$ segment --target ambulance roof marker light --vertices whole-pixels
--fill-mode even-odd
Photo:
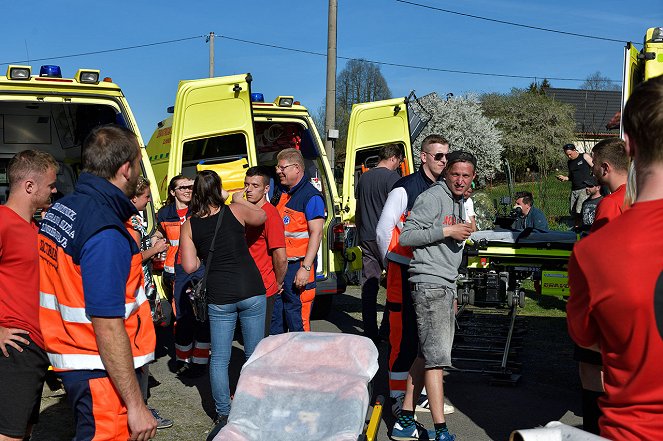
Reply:
[[[62,78],[61,70],[60,66],[54,65],[42,65],[40,69],[40,77]]]
[[[264,102],[264,95],[261,93],[260,93],[254,92],[256,93],[251,93],[251,102],[265,103]]]

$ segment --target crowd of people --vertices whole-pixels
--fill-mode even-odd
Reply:
[[[172,426],[174,422],[147,405],[149,365],[154,358],[156,341],[155,324],[173,327],[178,376],[199,376],[209,369],[212,394],[216,404],[216,432],[226,424],[231,404],[228,368],[237,319],[240,323],[247,360],[261,339],[271,334],[310,330],[309,318],[315,294],[315,264],[326,213],[324,199],[305,174],[303,157],[297,149],[285,149],[278,154],[276,171],[261,166],[247,169],[244,190],[228,196],[216,171],[201,171],[193,180],[180,174],[170,180],[167,201],[157,214],[158,230],[150,236],[143,214],[151,199],[150,182],[141,176],[140,147],[134,133],[120,126],[108,125],[94,128],[83,143],[82,169],[75,191],[52,203],[51,198],[56,190],[57,161],[47,153],[35,150],[22,151],[11,160],[8,169],[10,195],[6,205],[0,206],[3,221],[0,227],[0,345],[3,355],[0,359],[0,439],[27,439],[38,419],[41,394],[47,370],[52,365],[66,392],[74,415],[75,439],[119,439],[146,440],[155,437],[156,430]],[[189,291],[207,273],[207,320],[199,320],[189,298]],[[161,281],[165,295],[161,296],[155,283],[153,260],[165,254]],[[271,204],[267,199],[274,176],[281,180]],[[33,219],[41,211],[40,225]],[[19,273],[29,277],[17,279]]]
[[[157,213],[158,231],[151,236],[141,215],[151,200],[149,181],[141,176],[141,151],[135,134],[119,125],[95,127],[84,141],[81,172],[74,192],[52,203],[59,163],[47,153],[29,149],[16,154],[8,164],[9,198],[0,210],[0,440],[27,440],[38,419],[42,388],[50,364],[66,389],[75,420],[76,439],[150,439],[173,422],[148,405],[147,381],[156,343],[155,323],[168,325],[174,322],[177,374],[189,377],[209,372],[216,412],[216,432],[226,424],[231,406],[228,367],[238,318],[247,360],[262,338],[272,334],[310,330],[310,314],[315,295],[315,266],[326,214],[325,200],[306,176],[303,157],[295,148],[278,152],[276,170],[253,166],[246,171],[244,190],[228,195],[216,171],[200,171],[194,179],[176,175],[168,185],[168,201]],[[570,293],[567,308],[568,332],[577,345],[574,358],[579,362],[585,430],[616,440],[659,439],[663,436],[663,384],[657,378],[663,366],[663,162],[663,76],[636,87],[623,112],[624,139],[606,139],[593,147],[592,155],[580,154],[572,144],[562,147],[569,160],[569,174],[558,179],[572,181],[570,209],[578,229],[588,234],[575,245],[568,264]],[[444,369],[450,366],[457,308],[456,283],[465,241],[476,228],[470,195],[478,164],[472,153],[450,149],[450,142],[440,135],[429,135],[422,141],[419,170],[401,178],[396,171],[405,157],[399,145],[382,146],[377,167],[363,174],[357,184],[357,218],[362,256],[362,318],[365,335],[377,343],[387,334],[390,347],[388,366],[390,397],[395,418],[391,439],[454,441],[444,417],[455,409],[444,401]],[[521,211],[515,227],[548,230],[546,219],[536,207],[531,193],[519,192],[514,202]],[[188,298],[193,285],[205,277],[207,320],[201,320]],[[377,322],[377,291],[385,269],[387,289],[386,312],[380,327]],[[152,260],[166,253],[162,281],[165,299],[154,282]],[[435,427],[427,431],[415,418],[416,409],[429,409]],[[40,226],[33,218],[41,210]],[[602,197],[601,185],[610,192]]]

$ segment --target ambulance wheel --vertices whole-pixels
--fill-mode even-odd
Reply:
[[[321,296],[316,296],[314,300],[312,312],[311,313],[312,319],[325,319],[329,314],[331,310],[333,302],[333,295],[323,295]]]
[[[520,292],[519,290],[519,298],[518,296],[519,307],[524,308],[525,306],[525,292],[521,290]]]

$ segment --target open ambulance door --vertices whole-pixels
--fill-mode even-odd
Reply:
[[[400,172],[403,176],[412,173],[414,167],[408,116],[408,101],[406,97],[387,100],[353,105],[348,130],[343,184],[342,207],[341,213],[343,221],[354,222],[356,205],[355,192],[356,183],[362,173],[376,166],[379,161],[378,154],[381,147],[387,144],[396,144],[402,147],[405,159],[401,166]]]
[[[168,174],[169,178],[180,173],[193,178],[197,171],[204,169],[214,169],[221,177],[224,189],[231,192],[243,188],[244,173],[248,167],[257,163],[255,145],[250,85],[252,79],[250,74],[238,75],[180,82],[176,97],[171,134],[171,147],[168,166]]]
[[[621,110],[623,113],[624,107],[634,88],[644,80],[643,75],[644,73],[642,63],[639,59],[639,52],[635,46],[632,43],[628,42],[625,47],[624,52],[624,65],[623,72],[622,95]],[[623,139],[623,126],[620,120],[620,135]]]

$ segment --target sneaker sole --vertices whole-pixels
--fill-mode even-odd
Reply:
[[[448,415],[454,413],[455,411],[455,407],[451,405],[449,405],[445,403],[444,406],[444,412],[443,410],[444,415]],[[430,413],[430,408],[422,406],[418,404],[417,404],[415,408],[415,412],[423,412]],[[427,406],[428,402],[428,401],[424,402]]]

